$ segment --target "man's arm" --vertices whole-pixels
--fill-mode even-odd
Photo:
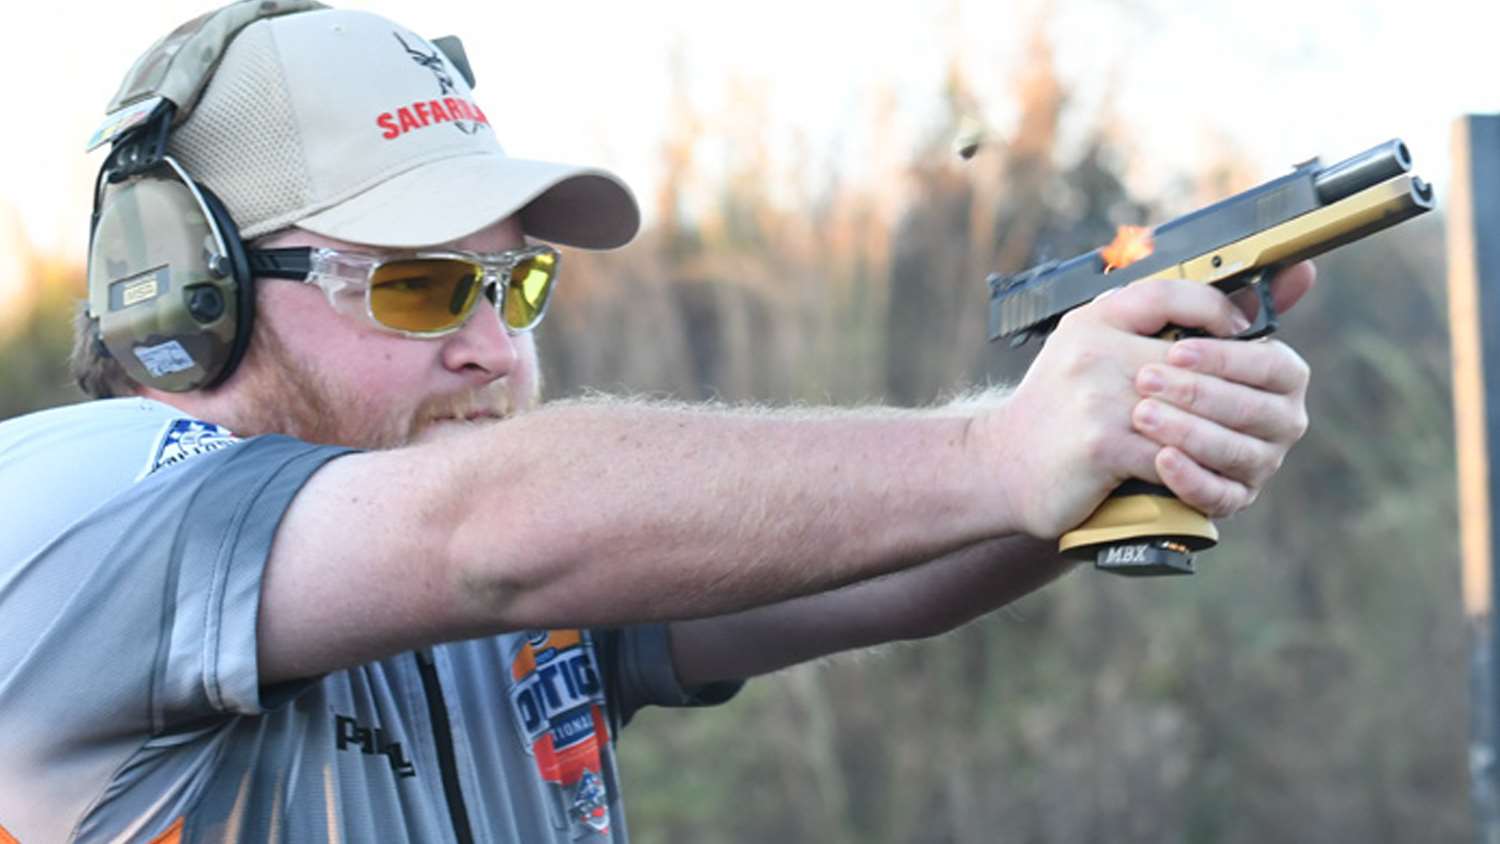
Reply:
[[[670,625],[673,661],[679,678],[685,686],[752,677],[835,653],[940,635],[1042,587],[1068,571],[1076,564],[1056,556],[1056,541],[1014,536],[980,542],[919,566],[831,591],[723,616],[675,622]]]
[[[967,420],[872,413],[826,414],[816,418],[593,401],[556,406],[408,449],[351,456],[332,462],[315,474],[289,508],[274,543],[263,589],[260,641],[262,679],[316,673],[422,644],[515,629],[608,625],[726,612],[829,588],[903,567],[979,539],[1003,522],[1003,508],[977,506],[994,495],[962,470]]]
[[[760,413],[600,403],[564,404],[406,449],[341,458],[316,473],[285,513],[268,561],[260,608],[259,653],[262,682],[321,673],[429,643],[524,628],[604,625],[720,615],[828,590],[916,565],[988,539],[1015,534],[1052,536],[1078,522],[1125,477],[1154,478],[1158,445],[1132,427],[1133,379],[1144,366],[1165,361],[1170,344],[1150,337],[1167,324],[1202,327],[1220,336],[1232,333],[1234,309],[1221,294],[1198,284],[1164,282],[1125,290],[1069,316],[1078,328],[1059,332],[1011,400],[943,412],[843,411]]]
[[[673,623],[671,648],[679,677],[688,685],[753,676],[840,651],[941,634],[1045,585],[1072,566],[1058,557],[1056,541],[1014,536],[984,541],[904,571],[830,592],[726,616]],[[1167,363],[1147,365],[1134,380],[1141,399],[1130,416],[1137,430],[1161,447],[1154,464],[1158,476],[1189,504],[1216,515],[1226,515],[1252,502],[1262,485],[1307,428],[1304,409],[1308,367],[1291,349],[1277,342],[1248,343],[1200,339],[1185,343],[1168,353]],[[1311,265],[1302,265],[1277,280],[1274,289],[1278,311],[1291,307],[1314,282]],[[1197,352],[1196,363],[1183,363],[1184,350]]]

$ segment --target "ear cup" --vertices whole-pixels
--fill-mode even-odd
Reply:
[[[183,392],[217,386],[230,377],[245,355],[253,332],[254,296],[245,248],[225,205],[169,155],[169,136],[196,106],[235,38],[248,27],[267,18],[327,9],[316,0],[269,0],[233,3],[189,21],[161,39],[137,60],[109,105],[105,121],[91,138],[89,150],[109,142],[113,146],[96,179],[88,266],[89,314],[99,325],[95,344],[116,360],[134,382],[165,391]]]
[[[220,384],[242,357],[250,335],[245,305],[254,306],[247,292],[248,265],[238,235],[221,203],[209,199],[165,167],[125,181],[101,202],[89,259],[89,310],[99,321],[101,341],[134,381],[163,391],[184,392]],[[226,247],[219,250],[214,234],[216,226]]]
[[[205,388],[217,386],[230,377],[241,361],[248,348],[253,331],[255,315],[254,279],[250,269],[245,249],[237,228],[221,200],[205,185],[195,182],[206,209],[212,216],[224,241],[236,305],[236,323],[228,357],[219,373]]]

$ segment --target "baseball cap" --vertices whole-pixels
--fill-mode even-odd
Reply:
[[[395,248],[428,246],[461,238],[516,213],[528,236],[592,250],[619,247],[635,237],[641,212],[626,184],[604,169],[508,157],[497,138],[511,123],[538,119],[534,97],[486,112],[475,98],[469,81],[444,50],[400,25],[374,14],[307,5],[314,9],[258,18],[233,35],[204,88],[170,135],[168,150],[195,180],[206,185],[223,201],[246,240],[290,226],[353,243]],[[143,63],[203,59],[170,51],[162,58],[159,44],[131,72],[136,79]],[[526,80],[506,80],[509,91],[522,91]],[[179,33],[211,17],[212,13],[179,29]]]

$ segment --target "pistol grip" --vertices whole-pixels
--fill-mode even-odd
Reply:
[[[1058,549],[1065,558],[1094,562],[1097,569],[1123,575],[1148,576],[1193,573],[1193,552],[1217,545],[1218,532],[1207,517],[1184,504],[1164,487],[1139,481],[1130,481],[1115,490],[1085,522],[1062,536]]]
[[[1120,486],[1081,524],[1061,537],[1058,550],[1065,558],[1094,562],[1096,569],[1129,576],[1193,574],[1193,553],[1215,546],[1218,540],[1217,529],[1207,517],[1182,503],[1166,487],[1133,479]],[[1269,283],[1278,267],[1261,267],[1235,278],[1224,292],[1233,293],[1250,286],[1260,299],[1252,327],[1231,339],[1242,340],[1258,339],[1277,330],[1278,322]],[[1207,331],[1170,325],[1156,336],[1169,341],[1207,335]]]

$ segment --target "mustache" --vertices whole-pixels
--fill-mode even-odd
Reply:
[[[415,427],[418,431],[436,422],[446,420],[473,421],[496,421],[508,418],[518,411],[508,390],[497,383],[475,390],[429,399],[419,406],[414,416]]]

